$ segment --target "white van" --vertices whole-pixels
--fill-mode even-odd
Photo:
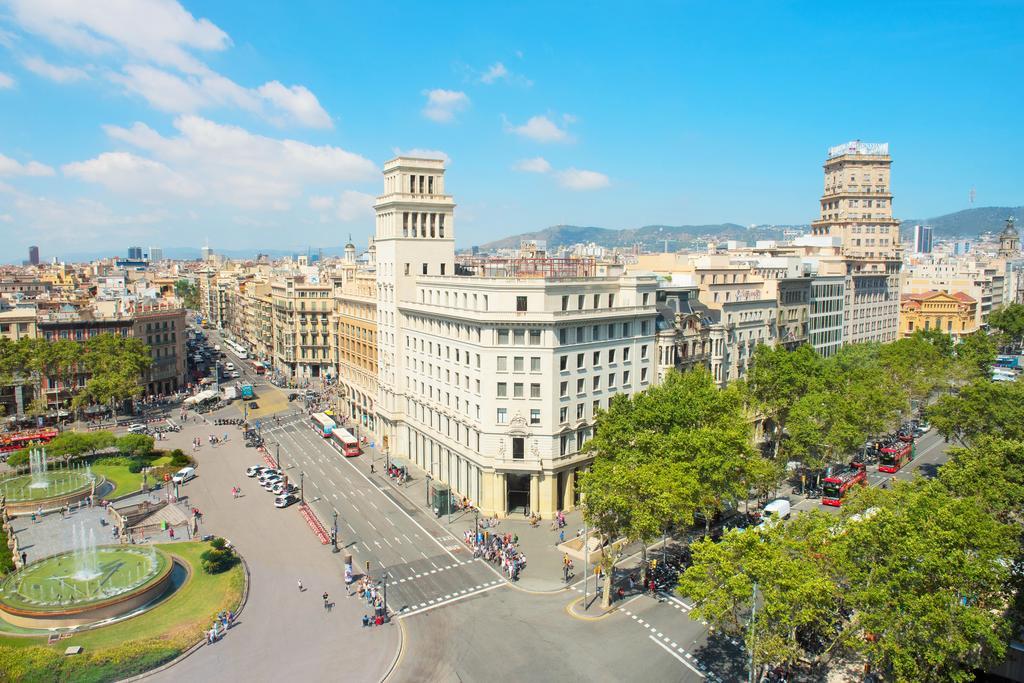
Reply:
[[[767,504],[762,511],[761,516],[762,520],[758,527],[761,528],[778,523],[779,520],[789,519],[791,514],[791,505],[789,501],[785,499],[777,499]]]
[[[172,476],[172,482],[176,484],[182,484],[195,477],[195,467],[185,467]]]

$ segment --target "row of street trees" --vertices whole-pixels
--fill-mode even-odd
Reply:
[[[61,397],[62,404],[57,407],[75,410],[92,405],[109,405],[116,414],[117,404],[140,395],[142,389],[138,380],[152,363],[149,348],[139,339],[114,335],[109,333],[92,337],[84,342],[65,339],[51,341],[41,338],[22,338],[15,342],[0,336],[0,384],[8,385],[20,382],[34,386],[34,401],[25,409],[28,415],[44,415],[48,410],[44,380],[50,379],[74,395]],[[89,375],[84,387],[75,386],[77,378],[82,373]]]
[[[968,336],[955,346],[947,335],[930,330],[889,344],[863,344],[844,347],[832,357],[824,358],[806,345],[789,352],[781,347],[757,347],[746,381],[719,390],[708,372],[669,373],[664,383],[634,396],[615,396],[607,412],[599,414],[593,438],[584,447],[594,455],[593,465],[579,478],[585,519],[604,544],[605,605],[610,602],[612,570],[620,558],[623,541],[647,544],[672,527],[687,527],[702,519],[706,536],[715,515],[752,497],[766,498],[786,477],[787,463],[797,461],[814,470],[845,462],[871,437],[892,430],[943,389],[991,386],[987,377],[1001,338],[981,332]],[[754,448],[754,426],[763,425],[766,448]]]
[[[695,602],[692,618],[706,620],[723,634],[744,639],[757,664],[793,664],[799,661],[846,661],[861,659],[888,681],[973,681],[972,670],[1002,660],[1010,637],[1019,632],[1018,575],[1015,570],[1022,558],[1019,520],[1024,512],[1024,442],[982,435],[968,447],[952,449],[952,457],[934,479],[919,478],[889,490],[863,489],[845,501],[838,517],[818,511],[799,515],[788,523],[764,529],[728,532],[718,544],[706,539],[691,545],[693,564],[680,579],[680,590]]]

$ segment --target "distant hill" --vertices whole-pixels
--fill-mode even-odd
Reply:
[[[978,207],[927,219],[909,219],[901,221],[901,231],[905,240],[912,239],[913,226],[917,224],[929,225],[933,227],[933,239],[946,238],[974,238],[984,232],[998,232],[1003,229],[1007,217],[1013,215],[1017,220],[1019,225],[1024,218],[1024,207]]]
[[[545,240],[549,249],[581,243],[593,243],[606,247],[630,247],[638,242],[647,250],[663,250],[667,239],[669,250],[699,248],[711,241],[739,240],[751,244],[758,240],[782,240],[786,230],[809,231],[809,225],[764,225],[748,228],[731,222],[711,225],[683,225],[679,226],[649,225],[638,228],[614,229],[592,226],[556,225],[543,230],[514,235],[480,245],[481,249],[517,248],[523,240]],[[914,224],[925,224],[933,226],[935,238],[976,238],[980,233],[1001,231],[1008,215],[1013,215],[1024,224],[1024,207],[979,207],[925,219],[906,219],[901,222],[901,230],[904,240],[910,239]]]
[[[627,229],[613,229],[589,226],[559,225],[539,231],[515,235],[481,245],[481,249],[518,248],[523,240],[545,240],[549,249],[580,243],[593,243],[606,247],[630,247],[638,242],[646,249],[664,249],[667,240],[670,250],[700,246],[711,240],[739,240],[749,242],[767,239],[781,239],[785,229],[792,228],[802,229],[807,226],[759,226],[751,228],[731,223],[709,225],[684,225],[680,226],[652,225]]]

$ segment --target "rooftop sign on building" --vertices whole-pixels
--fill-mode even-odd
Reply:
[[[888,143],[867,143],[856,140],[828,148],[828,157],[829,159],[848,154],[871,155],[889,155]]]

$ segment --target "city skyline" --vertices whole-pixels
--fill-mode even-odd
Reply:
[[[0,123],[19,135],[0,140],[0,233],[8,236],[0,260],[20,262],[32,244],[45,256],[115,244],[201,245],[206,237],[223,247],[293,249],[365,242],[374,230],[371,208],[384,162],[399,152],[445,157],[462,202],[457,212],[458,247],[562,223],[618,228],[657,223],[810,223],[822,187],[818,170],[828,147],[856,138],[892,144],[896,218],[927,217],[976,205],[1019,205],[1011,164],[1023,149],[1012,131],[1021,95],[1001,86],[1007,65],[1019,60],[1022,46],[1005,28],[1019,23],[1021,9],[997,5],[949,6],[943,18],[925,17],[923,4],[886,10],[883,24],[868,20],[873,8],[675,8],[629,11],[612,21],[605,11],[577,17],[570,8],[549,8],[541,29],[531,8],[493,10],[469,16],[438,16],[415,7],[330,10],[304,5],[286,13],[257,4],[246,11],[172,2],[141,2],[101,19],[86,7],[52,12],[38,3],[12,2],[0,18]],[[380,39],[369,27],[390,25],[412,59],[366,59]],[[836,25],[854,48],[828,60],[814,57],[834,47]],[[727,24],[730,45],[711,43]],[[451,40],[421,41],[415,36],[443,34]],[[148,27],[145,41],[136,38],[139,24]]]

